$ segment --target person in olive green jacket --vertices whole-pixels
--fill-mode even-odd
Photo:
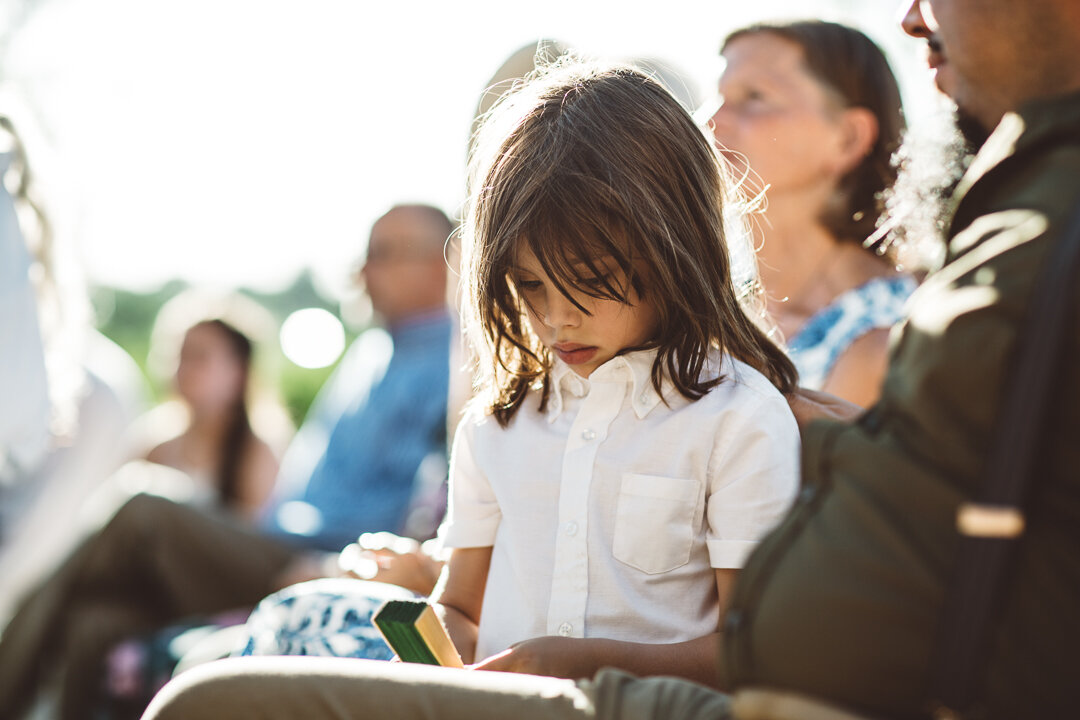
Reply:
[[[746,688],[762,687],[812,698],[872,717],[926,718],[927,683],[942,604],[957,548],[956,512],[984,475],[1004,392],[1016,382],[1012,364],[1033,291],[1046,258],[1080,203],[1080,3],[1070,0],[915,0],[902,22],[907,33],[926,40],[937,82],[978,130],[991,131],[953,197],[946,261],[913,296],[908,320],[895,332],[881,400],[866,413],[819,393],[796,394],[791,404],[802,420],[829,415],[842,421],[808,423],[804,432],[804,488],[796,507],[751,557],[738,581],[722,634],[720,687],[736,692],[734,703],[722,692],[670,678],[637,678],[605,669],[591,679],[569,680],[352,661],[300,662],[293,658],[244,659],[201,667],[168,685],[148,712],[147,718],[331,717],[316,707],[335,708],[335,718],[701,718],[747,717]],[[1076,714],[1073,687],[1077,664],[1070,651],[1080,645],[1080,408],[1080,332],[1069,336],[1022,538],[993,634],[981,696],[988,718],[1069,717]],[[1080,284],[1065,296],[1076,328]]]
[[[939,616],[958,541],[957,510],[984,477],[1005,392],[1013,386],[1018,341],[1041,270],[1080,206],[1080,4],[1072,0],[927,0],[912,3],[902,22],[907,33],[927,40],[938,86],[956,102],[969,127],[992,129],[953,196],[945,265],[917,291],[894,345],[880,403],[851,424],[815,423],[803,431],[803,492],[797,508],[762,545],[744,571],[724,628],[725,686],[770,685],[822,697],[864,712],[891,717],[914,717],[925,711],[929,661],[937,638]],[[1075,715],[1073,649],[1080,644],[1080,462],[1080,374],[1075,363],[1080,354],[1080,285],[1067,295],[1073,332],[1067,337],[1026,521],[993,635],[981,696],[989,717],[1062,717]]]

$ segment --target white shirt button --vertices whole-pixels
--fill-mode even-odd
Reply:
[[[587,441],[591,441],[596,438],[596,432],[591,429],[586,429],[582,434],[583,439]]]
[[[558,634],[563,637],[568,637],[573,633],[573,628],[571,624],[563,622],[558,629]]]
[[[578,530],[578,526],[576,522],[571,521],[566,524],[565,531],[568,536],[574,536]]]

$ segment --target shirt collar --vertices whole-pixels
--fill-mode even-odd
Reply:
[[[638,419],[644,418],[664,398],[656,390],[652,382],[651,371],[658,352],[655,348],[627,353],[613,358],[596,369],[589,378],[583,378],[557,357],[551,372],[551,394],[548,401],[548,421],[553,422],[564,409],[564,392],[576,397],[583,397],[587,395],[593,383],[626,383],[630,385],[631,404]],[[662,387],[665,394],[669,388],[670,383],[665,376]]]

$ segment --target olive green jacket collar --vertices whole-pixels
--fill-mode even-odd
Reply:
[[[1080,133],[1080,91],[1068,94],[1035,100],[1025,104],[1016,112],[1007,112],[991,135],[981,148],[954,192],[951,210],[953,215],[971,187],[989,172],[1013,155],[1035,149],[1037,145],[1059,141],[1061,135],[1074,136]]]

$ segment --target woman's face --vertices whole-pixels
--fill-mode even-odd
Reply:
[[[812,76],[805,67],[802,49],[797,44],[772,33],[762,32],[739,37],[730,42],[724,52],[726,67],[719,81],[720,106],[710,120],[715,139],[739,177],[746,171],[746,164],[770,187],[769,196],[819,187],[830,189],[836,185],[843,171],[837,159],[843,138],[840,110],[829,89]]]
[[[183,399],[196,409],[207,410],[229,407],[238,400],[244,385],[245,368],[243,362],[221,329],[211,324],[198,324],[187,331],[183,342],[175,377],[177,390]]]

